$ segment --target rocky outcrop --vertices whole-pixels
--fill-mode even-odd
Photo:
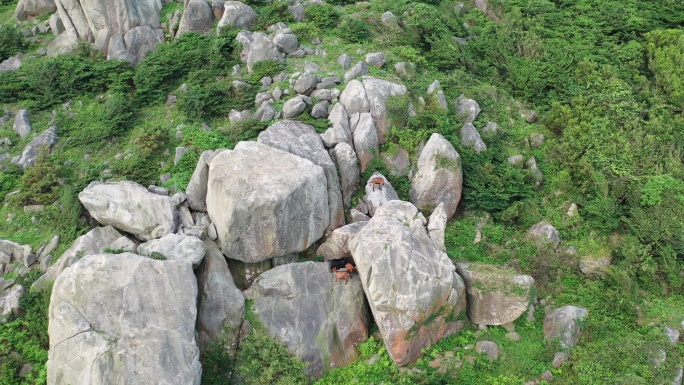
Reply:
[[[93,182],[79,194],[79,199],[91,216],[100,223],[104,225],[111,225],[120,230],[133,234],[139,239],[145,241],[158,238],[173,232],[176,227],[175,211],[176,203],[172,197],[163,196],[151,193],[144,187],[134,182],[124,181],[120,182]]]
[[[303,251],[322,236],[330,221],[326,178],[322,168],[308,160],[261,143],[249,142],[239,142],[233,150],[223,150],[216,153],[209,164],[207,203],[208,214],[216,228],[221,249],[230,258],[252,263]]]
[[[242,45],[242,49],[240,53],[240,57],[243,62],[247,64],[248,70],[251,74],[253,70],[253,64],[260,61],[271,60],[282,62],[283,56],[276,45],[269,36],[261,32],[242,31],[237,35],[236,40]],[[224,13],[224,18],[227,16]]]
[[[312,126],[294,121],[283,120],[271,126],[259,134],[258,142],[279,149],[308,160],[319,166],[323,169],[326,178],[329,212],[329,230],[334,229],[344,224],[343,199],[337,170],[330,156],[323,145],[321,139]]]
[[[361,170],[362,173],[374,157],[379,156],[379,140],[375,124],[370,113],[360,113],[358,122],[355,127],[353,134],[354,147],[355,147]]]
[[[22,245],[8,240],[0,239],[0,259],[5,263],[17,262],[22,264],[26,267],[30,266],[36,261],[36,257],[30,245]]]
[[[453,216],[460,200],[463,180],[460,155],[456,151],[449,141],[439,134],[434,133],[421,152],[417,164],[417,171],[412,180],[410,192],[411,200],[419,209],[431,211],[443,202],[449,219]]]
[[[393,97],[402,96],[407,94],[407,88],[403,85],[380,79],[368,76],[363,76],[362,79],[363,84],[369,104],[369,110],[375,123],[380,144],[385,143],[385,135],[389,128],[389,120],[387,116],[387,101],[389,97]]]
[[[107,47],[107,58],[117,60],[126,60],[135,64],[147,55],[151,51],[155,49],[157,45],[164,43],[164,34],[162,29],[154,29],[149,26],[140,26],[131,29],[124,35],[112,35],[109,39]]]
[[[526,275],[518,275],[513,271],[498,266],[481,263],[460,263],[457,268],[458,272],[465,282],[468,301],[468,316],[473,323],[480,325],[503,325],[514,321],[522,315],[528,308],[530,303],[534,296],[534,279]]]
[[[44,14],[56,12],[55,0],[19,0],[15,9],[14,16],[17,20],[21,21],[25,20],[29,17],[34,17],[39,16]]]
[[[183,260],[191,263],[193,268],[197,268],[203,259],[207,251],[203,241],[195,236],[176,234],[169,234],[157,239],[140,244],[137,249],[138,254],[145,256],[156,258],[161,258],[164,260]]]
[[[219,31],[225,28],[246,29],[250,28],[253,23],[256,22],[258,16],[255,10],[250,6],[238,1],[226,1],[224,4],[224,8],[222,17],[219,22],[217,27]]]
[[[209,171],[208,162],[214,152],[213,150],[206,150],[201,154],[196,167],[191,177],[186,190],[187,200],[190,208],[196,211],[207,211],[206,200],[208,176],[208,169]]]
[[[216,244],[210,241],[205,241],[205,246],[207,251],[206,256],[197,273],[199,290],[198,319],[199,338],[202,346],[205,347],[209,341],[221,341],[233,351],[236,347],[236,341],[239,335],[239,329],[244,318],[245,302],[243,294],[236,286],[225,258]]]
[[[317,249],[316,254],[318,256],[322,256],[326,261],[343,258],[349,255],[350,253],[348,246],[350,241],[368,222],[362,221],[343,226],[335,230],[334,230],[322,245]]]
[[[336,282],[327,263],[313,262],[305,262],[278,266],[260,275],[250,289],[245,292],[246,297],[254,301],[252,308],[270,334],[287,346],[290,351],[303,361],[309,364],[305,370],[308,375],[317,377],[332,368],[346,365],[358,358],[357,344],[367,339],[369,318],[366,309],[364,294],[358,275],[353,275],[347,283]]]
[[[471,123],[467,123],[462,127],[460,132],[461,144],[462,146],[471,148],[477,153],[487,150],[487,146],[482,140],[480,135],[475,127]]]
[[[34,165],[35,161],[41,150],[45,149],[48,150],[56,143],[57,139],[56,131],[57,127],[53,126],[29,142],[23,150],[21,155],[15,163],[21,167],[24,168]]]
[[[343,104],[337,102],[333,107],[328,116],[331,126],[325,133],[321,134],[321,138],[325,146],[329,148],[334,147],[339,143],[345,142],[350,145],[352,144],[352,134],[349,127],[349,118]]]
[[[351,203],[352,196],[358,186],[360,177],[359,172],[359,166],[356,154],[350,145],[344,142],[337,144],[334,149],[330,150],[330,154],[333,161],[336,165],[339,171],[340,181],[344,207],[348,208]]]
[[[365,192],[363,199],[363,201],[368,208],[368,212],[372,216],[379,207],[390,201],[399,199],[397,192],[392,186],[385,176],[376,171],[368,180],[364,188]],[[380,178],[384,181],[381,186],[377,185],[372,182],[375,178]]]
[[[576,345],[579,339],[579,323],[589,315],[587,309],[569,305],[554,310],[546,313],[543,324],[544,332],[544,338],[548,341],[558,340],[562,349],[571,349]]]
[[[48,287],[49,283],[55,281],[61,272],[82,258],[89,255],[104,253],[105,249],[111,247],[113,243],[119,240],[122,236],[113,226],[106,226],[104,227],[97,227],[91,230],[87,233],[77,238],[69,248],[61,256],[54,264],[47,269],[46,273],[34,282],[31,289],[44,289]],[[115,245],[112,249],[117,250],[118,246]]]
[[[49,385],[68,384],[76,385],[151,383],[200,385],[201,369],[195,335],[197,284],[190,263],[183,261],[159,261],[129,253],[117,254],[99,254],[86,257],[64,271],[57,279],[53,288],[50,302],[48,331],[50,343],[47,366],[47,377]]]
[[[204,0],[190,0],[186,2],[184,10],[178,29],[176,33],[176,37],[188,32],[206,33],[212,29],[214,24],[214,15],[210,4]]]
[[[349,248],[356,263],[365,293],[388,352],[397,365],[404,366],[419,357],[422,349],[433,344],[443,337],[455,331],[455,319],[465,306],[465,288],[461,279],[456,273],[453,264],[446,253],[436,250],[425,228],[426,220],[412,203],[400,201],[390,201],[379,208],[369,222],[350,242]]]

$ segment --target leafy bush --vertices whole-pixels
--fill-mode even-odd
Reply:
[[[317,26],[321,31],[332,30],[339,24],[340,12],[332,6],[328,4],[323,5],[314,5],[306,7],[306,12],[307,20]]]
[[[348,42],[353,43],[360,43],[365,41],[369,39],[371,33],[370,29],[367,24],[363,20],[356,18],[352,18],[348,17],[343,20],[338,29],[337,34]]]
[[[28,47],[28,43],[22,34],[14,27],[10,25],[2,25],[0,28],[0,62],[1,62]]]
[[[285,66],[283,63],[272,60],[265,60],[263,61],[257,62],[252,65],[253,72],[248,76],[247,81],[253,84],[257,84],[262,77],[272,76],[278,74],[284,70]]]
[[[179,96],[177,104],[178,108],[189,120],[198,121],[205,121],[222,116],[227,116],[229,111],[233,109],[241,110],[248,109],[253,105],[256,92],[256,88],[246,90],[233,87],[229,81],[223,80],[207,79],[203,81],[199,79],[195,79],[188,85],[188,89]]]
[[[50,150],[45,146],[36,158],[34,166],[27,168],[21,179],[21,192],[17,194],[15,199],[22,204],[52,204],[58,197],[58,181],[61,171],[60,167],[54,160],[50,158]]]

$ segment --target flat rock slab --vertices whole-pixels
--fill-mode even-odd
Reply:
[[[454,265],[445,253],[437,250],[427,234],[425,217],[411,203],[400,201],[389,201],[379,208],[369,222],[349,243],[349,249],[356,263],[368,301],[388,352],[397,365],[403,366],[420,357],[422,349],[433,344],[457,329],[455,319],[465,307],[465,287],[460,277],[456,274]]]
[[[327,263],[315,262],[305,262],[278,266],[260,275],[250,289],[245,292],[246,298],[254,300],[253,309],[270,334],[287,346],[289,350],[303,361],[309,364],[305,370],[309,376],[317,377],[332,368],[346,365],[358,358],[357,345],[367,339],[369,316],[366,310],[365,297],[358,275],[353,275],[346,284],[342,281],[336,283]]]
[[[182,261],[159,261],[129,253],[92,255],[84,258],[64,271],[55,282],[50,300],[48,333],[50,341],[49,358],[47,364],[47,377],[49,385],[148,384],[200,384],[201,369],[195,335],[197,284],[190,262]]]
[[[191,263],[193,268],[197,268],[206,254],[207,249],[203,241],[197,237],[193,236],[177,234],[169,234],[159,239],[152,240],[139,245],[137,250],[140,255],[154,257],[153,253],[159,253],[166,260],[182,259]]]
[[[326,178],[322,168],[308,160],[278,149],[254,142],[240,142],[231,150],[219,150],[211,160],[209,166],[207,201],[208,214],[216,228],[221,249],[227,257],[245,262],[253,263],[272,258],[300,252],[322,237],[329,224],[329,210]]]

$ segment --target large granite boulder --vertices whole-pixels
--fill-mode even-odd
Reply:
[[[207,203],[208,214],[216,228],[221,249],[229,258],[252,263],[303,251],[322,236],[329,224],[329,210],[326,178],[322,168],[308,160],[278,149],[257,142],[239,142],[233,150],[224,150],[216,153],[209,164]]]
[[[399,200],[398,194],[391,184],[385,176],[376,171],[370,177],[364,187],[365,194],[363,200],[367,207],[370,215],[374,215],[375,211],[384,204],[393,200]],[[383,180],[381,187],[377,183],[373,183],[374,180],[378,180],[378,178]]]
[[[368,223],[364,221],[356,222],[339,228],[333,231],[323,244],[316,250],[316,256],[322,256],[327,261],[335,259],[340,259],[344,257],[349,256],[350,252],[348,246],[350,240]]]
[[[465,123],[472,123],[477,117],[481,111],[479,104],[474,100],[466,97],[462,93],[454,103],[456,110],[458,116],[464,119]]]
[[[105,249],[111,246],[123,236],[112,226],[106,226],[104,227],[96,227],[85,234],[77,238],[69,248],[61,256],[57,261],[46,270],[45,274],[40,277],[32,284],[31,289],[38,290],[47,288],[65,269],[74,264],[83,257],[90,255],[104,253]]]
[[[6,324],[12,317],[20,316],[20,300],[25,291],[24,287],[20,285],[15,285],[4,291],[0,291],[0,324]]]
[[[375,123],[370,113],[361,113],[353,133],[353,140],[362,173],[364,171],[373,158],[379,155],[379,143],[380,145]]]
[[[150,35],[146,29],[129,35],[130,31],[139,27],[146,27],[151,30],[155,31],[155,45],[160,34],[163,43],[163,33],[160,28],[160,21],[159,17],[162,6],[162,2],[155,0],[55,0],[58,14],[70,41],[83,40],[96,44],[96,48],[107,54],[112,36],[121,39],[128,35],[126,42],[126,47],[132,47],[138,51],[131,56],[136,59],[141,59],[148,50],[142,50],[133,46],[140,46],[134,41],[140,41],[142,32],[145,36]]]
[[[128,181],[120,182],[93,182],[79,194],[79,199],[91,216],[100,223],[104,225],[111,225],[120,230],[133,234],[139,239],[145,241],[158,238],[173,232],[176,227],[175,209],[176,203],[172,197],[164,196],[151,193],[144,187],[134,182]]]
[[[244,293],[246,297],[254,301],[252,308],[271,336],[285,344],[291,352],[303,361],[309,364],[305,370],[309,376],[316,377],[333,368],[347,365],[359,357],[357,345],[368,338],[369,315],[367,313],[364,294],[358,275],[353,275],[346,283],[336,282],[327,263],[313,262],[305,262],[278,266],[260,275],[249,290]]]
[[[461,197],[463,179],[460,156],[449,141],[439,134],[434,132],[421,152],[417,164],[417,171],[412,180],[410,192],[411,200],[419,209],[433,211],[440,203],[444,202],[448,218],[453,217]]]
[[[352,143],[352,134],[349,128],[349,119],[345,107],[341,103],[337,103],[333,107],[328,116],[331,126],[325,133],[321,134],[321,138],[325,146],[329,148],[335,147],[339,143],[344,142],[351,145]]]
[[[53,287],[49,309],[49,325],[48,330],[50,345],[47,366],[47,377],[49,385],[140,384],[200,384],[201,368],[195,334],[197,283],[190,263],[183,261],[159,261],[129,253],[91,255],[79,261],[60,274]]]
[[[558,340],[562,349],[571,349],[578,343],[580,330],[579,323],[585,319],[588,315],[587,309],[569,305],[548,312],[545,316],[543,324],[544,332],[544,336],[547,341]]]
[[[387,115],[387,101],[389,97],[394,97],[406,95],[408,91],[405,86],[385,80],[375,78],[368,76],[362,76],[362,82],[365,89],[369,105],[369,109],[375,123],[380,144],[385,143],[385,135],[389,128],[389,119]]]
[[[497,266],[480,263],[460,263],[457,268],[458,272],[463,279],[465,283],[467,293],[468,313],[470,319],[473,323],[481,325],[503,325],[514,321],[522,315],[528,309],[530,302],[534,300],[535,287],[533,278],[526,275],[518,275],[512,270]]]
[[[256,11],[250,6],[238,1],[226,1],[224,4],[224,9],[222,17],[219,22],[217,27],[219,31],[224,28],[247,29],[257,20],[258,16]]]
[[[445,231],[447,223],[447,216],[445,204],[442,201],[431,214],[428,219],[428,225],[427,227],[430,238],[431,238],[436,249],[442,251],[446,252],[445,241]]]
[[[56,143],[57,139],[56,131],[57,127],[53,126],[29,142],[23,150],[21,156],[16,162],[20,167],[25,168],[33,165],[41,150],[45,149],[48,150]]]
[[[351,203],[352,197],[358,186],[360,177],[359,166],[356,153],[350,145],[345,142],[343,142],[336,145],[335,148],[330,150],[331,157],[336,166],[339,171],[340,181],[344,207],[348,208]]]
[[[179,36],[184,33],[189,32],[205,33],[211,30],[214,24],[214,16],[211,5],[206,0],[190,0],[186,2],[184,11],[177,31],[175,36]]]
[[[48,13],[52,13],[56,11],[55,0],[19,0],[15,9],[14,16],[17,20],[21,21],[25,20],[29,17],[33,17],[42,15]]]
[[[552,244],[556,247],[560,242],[560,238],[559,233],[555,227],[546,221],[543,221],[538,223],[531,227],[528,231],[528,237],[539,242],[544,243],[548,243]]]
[[[127,31],[125,35],[113,35],[109,38],[107,46],[107,58],[115,60],[125,60],[135,64],[145,57],[149,52],[154,50],[158,44],[164,44],[164,35],[163,30],[159,28],[155,29],[149,26],[138,26]]]
[[[0,255],[5,263],[16,262],[22,263],[26,267],[28,267],[36,261],[36,257],[30,245],[21,245],[12,241],[0,239]]]
[[[13,129],[19,136],[20,138],[24,138],[30,134],[32,130],[31,124],[30,117],[28,110],[20,110],[16,115],[14,120]]]
[[[359,113],[370,112],[370,104],[363,83],[358,80],[354,79],[349,82],[341,93],[339,98],[340,102],[345,108],[348,115]]]
[[[455,319],[465,307],[465,289],[462,279],[457,275],[453,264],[446,254],[436,249],[427,233],[425,217],[410,202],[390,201],[379,208],[369,222],[349,243],[349,249],[356,263],[365,293],[388,352],[397,365],[403,366],[420,357],[422,349],[455,332],[456,328]]]
[[[283,120],[272,125],[260,133],[257,142],[279,149],[308,160],[323,168],[326,177],[329,212],[329,230],[334,229],[344,224],[343,200],[339,177],[334,163],[323,145],[320,137],[312,126],[296,121]]]
[[[207,253],[207,249],[202,240],[194,236],[177,234],[168,234],[163,237],[140,244],[137,249],[138,254],[145,256],[163,258],[165,260],[184,260],[191,263],[193,268],[197,268]]]
[[[236,40],[242,45],[242,49],[240,55],[241,60],[247,64],[248,72],[252,73],[254,63],[267,60],[272,60],[282,62],[283,60],[283,56],[276,45],[269,36],[261,32],[256,32],[242,31],[237,35]]]
[[[193,173],[186,189],[187,200],[190,208],[196,211],[206,211],[206,200],[208,176],[208,162],[214,152],[213,150],[206,150],[201,154],[196,167]]]
[[[460,132],[461,144],[462,146],[471,148],[477,153],[488,150],[486,146],[477,130],[472,123],[467,123],[462,127]]]
[[[236,286],[225,258],[216,244],[210,240],[205,240],[206,256],[197,273],[199,292],[198,319],[199,339],[203,350],[209,341],[219,341],[230,347],[234,351],[242,322],[244,318],[245,302],[243,294]]]

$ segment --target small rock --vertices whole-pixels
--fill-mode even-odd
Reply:
[[[489,358],[493,360],[497,360],[499,356],[499,347],[495,342],[491,341],[478,341],[475,347],[475,351],[480,354],[485,353]]]
[[[521,341],[521,336],[516,332],[510,332],[505,335],[505,338],[509,340],[514,342],[518,342]]]
[[[560,368],[563,364],[569,360],[569,357],[567,353],[563,352],[556,352],[554,355],[554,360],[553,358],[552,366],[556,369]]]
[[[543,143],[544,139],[544,135],[539,133],[535,133],[530,136],[530,144],[532,147],[539,148]]]
[[[520,112],[520,116],[528,123],[535,123],[538,118],[538,116],[536,112],[532,110],[521,110]]]
[[[366,63],[371,66],[373,66],[379,68],[383,67],[386,61],[385,55],[383,53],[379,52],[375,52],[371,53],[366,54]]]
[[[183,156],[187,151],[188,149],[185,147],[177,147],[175,151],[174,161],[174,165],[177,165],[180,161]]]
[[[665,335],[667,336],[669,340],[672,345],[676,345],[677,344],[679,340],[680,334],[679,330],[669,327],[665,327],[664,330]]]
[[[553,379],[553,375],[550,370],[549,372],[547,369],[540,377],[540,379],[547,382],[551,382]]]
[[[557,246],[560,242],[559,234],[555,227],[550,224],[543,221],[530,228],[528,232],[528,236],[539,241],[551,243]]]
[[[304,71],[307,73],[313,73],[317,72],[321,70],[321,67],[317,64],[310,61],[305,61],[304,66]]]
[[[483,130],[483,134],[497,133],[499,128],[498,124],[497,124],[493,122],[488,122],[486,126]]]
[[[517,155],[515,155],[508,158],[508,163],[511,165],[521,167],[523,166],[524,160],[523,155],[519,154]]]

